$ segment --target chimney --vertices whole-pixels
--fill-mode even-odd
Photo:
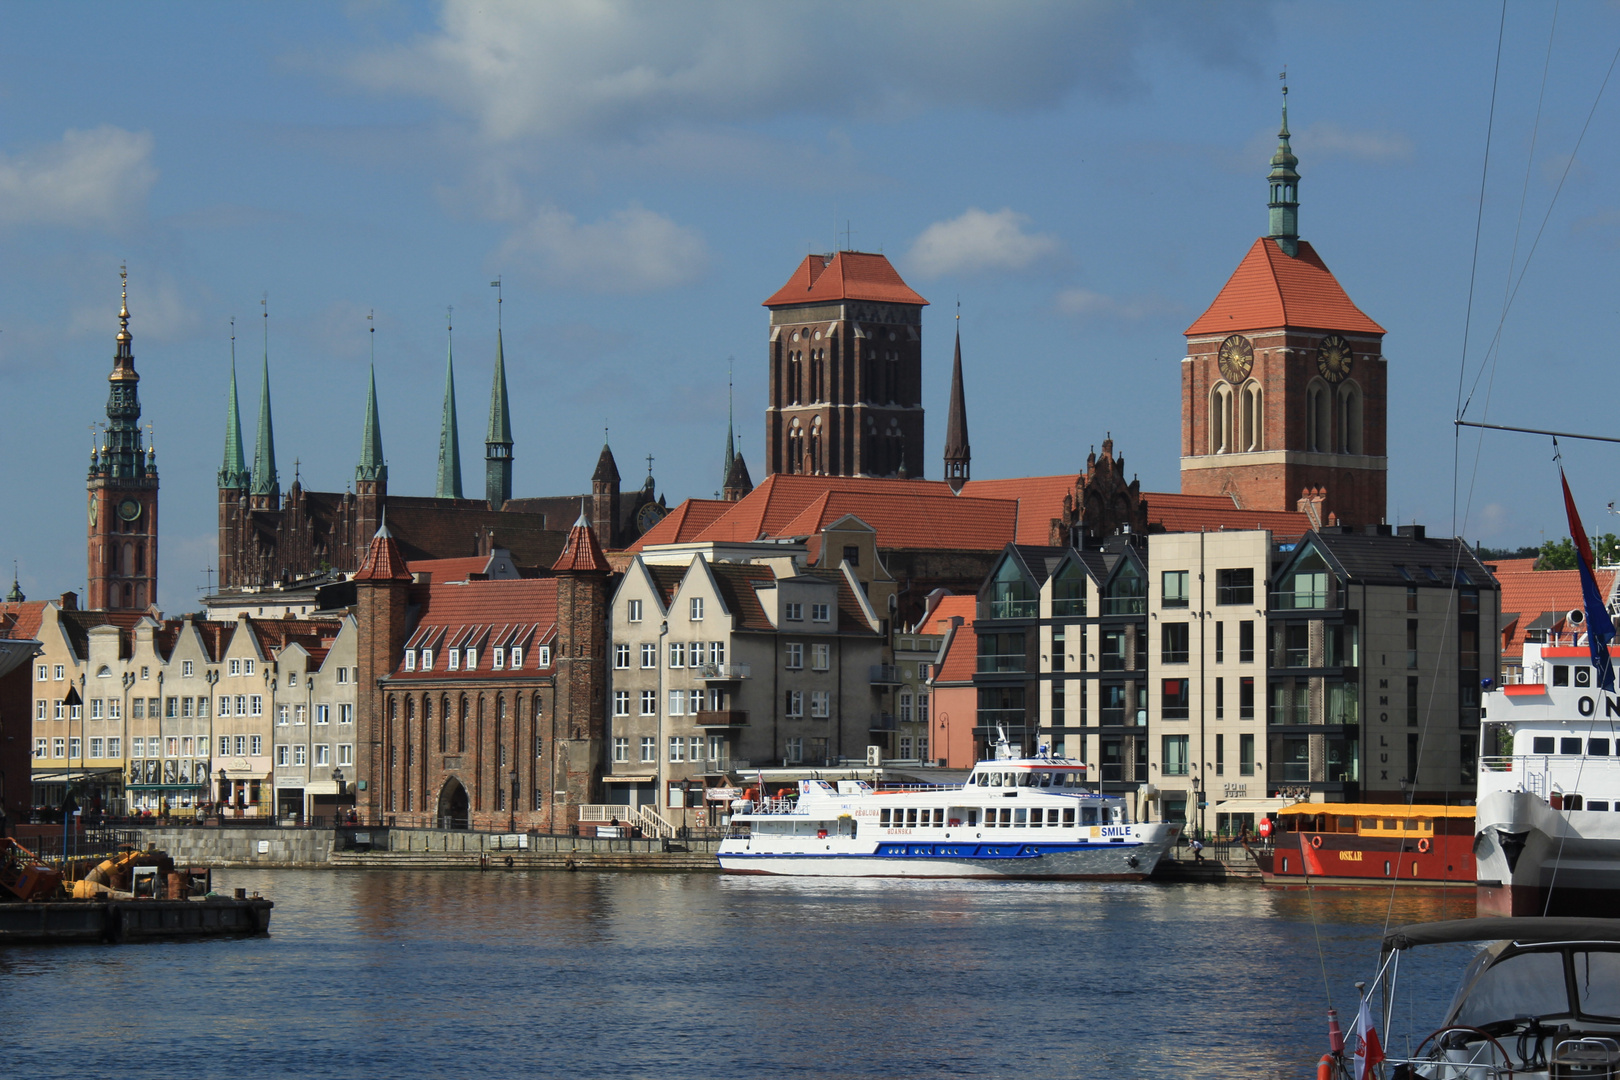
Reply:
[[[78,595],[74,592],[70,591],[62,594],[59,598],[59,605],[62,610],[70,611],[74,611],[78,610]]]

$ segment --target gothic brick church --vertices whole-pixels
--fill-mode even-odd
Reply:
[[[277,471],[272,416],[268,348],[262,368],[257,428],[251,469],[246,462],[233,355],[223,464],[218,475],[218,548],[220,588],[227,589],[283,583],[318,573],[357,571],[384,520],[402,556],[411,561],[481,555],[506,548],[521,567],[548,567],[563,550],[571,526],[583,508],[596,533],[609,548],[625,547],[664,515],[665,504],[650,473],[643,487],[625,493],[611,449],[604,444],[587,494],[513,498],[513,440],[502,342],[498,331],[486,446],[484,497],[467,497],[463,492],[452,351],[448,354],[435,493],[431,497],[390,494],[377,400],[374,365],[366,403],[360,451],[352,489],[337,493],[306,490],[298,478],[283,492]]]

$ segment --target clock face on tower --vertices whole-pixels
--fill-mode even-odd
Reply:
[[[126,498],[118,505],[118,516],[125,521],[135,521],[140,517],[142,510],[141,504],[133,498]]]
[[[661,520],[664,515],[663,509],[657,503],[646,503],[637,513],[636,520],[638,529],[644,534]]]
[[[1231,335],[1221,343],[1218,352],[1219,366],[1222,374],[1229,382],[1238,383],[1247,378],[1253,366],[1253,345],[1249,340],[1241,335]]]
[[[1353,362],[1353,352],[1348,341],[1340,335],[1329,335],[1323,339],[1319,346],[1317,361],[1319,372],[1324,379],[1331,383],[1338,383],[1349,375]]]

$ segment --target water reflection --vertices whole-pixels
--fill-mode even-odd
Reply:
[[[187,1075],[715,1077],[746,1073],[1004,1077],[1313,1076],[1329,991],[1343,1014],[1354,1012],[1354,981],[1371,975],[1383,925],[1471,915],[1455,893],[1265,890],[1251,886],[853,881],[638,874],[233,871],[218,873],[219,886],[256,888],[277,901],[270,939],[119,948],[16,949],[0,952],[0,999],[13,1003],[11,1073],[44,1076],[65,1071],[64,1047],[110,1045],[162,1048],[118,1057],[119,1071],[137,1076],[172,1073],[180,1060]],[[1447,958],[1429,974],[1410,972],[1419,1011],[1439,1015],[1460,967]]]

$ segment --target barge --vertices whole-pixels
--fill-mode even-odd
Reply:
[[[1390,885],[1475,888],[1476,871],[1474,852],[1475,807],[1431,804],[1355,804],[1299,803],[1276,812],[1270,848],[1253,852],[1266,885]]]

